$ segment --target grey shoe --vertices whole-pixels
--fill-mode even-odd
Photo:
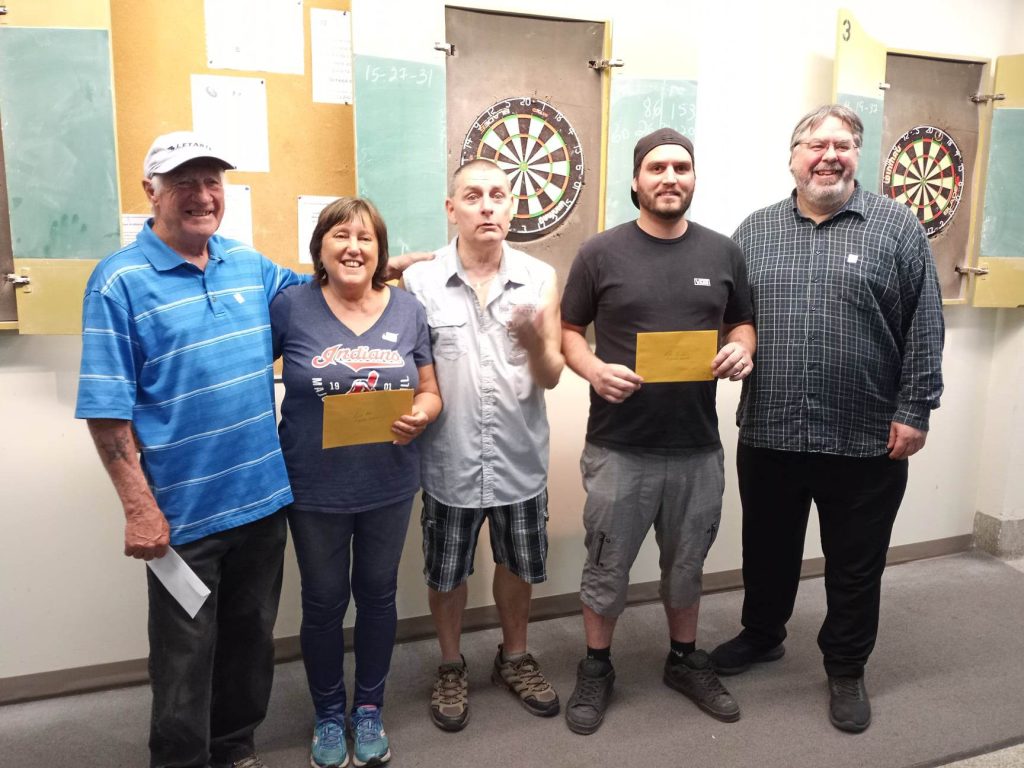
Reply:
[[[459,731],[465,727],[469,719],[468,696],[468,674],[464,656],[461,664],[442,664],[438,670],[438,675],[433,687],[430,708],[431,718],[437,727],[447,731]]]
[[[750,640],[742,631],[739,635],[719,645],[709,654],[712,662],[718,674],[724,676],[739,674],[747,670],[752,664],[769,662],[781,659],[785,653],[785,649],[782,643],[766,647]]]
[[[690,699],[701,709],[713,717],[724,722],[734,722],[740,719],[740,711],[739,706],[720,681],[708,654],[701,649],[687,655],[680,660],[673,658],[674,654],[670,653],[665,663],[663,679],[666,685],[682,693]]]
[[[863,732],[871,723],[871,707],[863,678],[829,676],[828,683],[830,696],[829,713],[831,723],[838,729],[853,733]]]
[[[537,662],[531,654],[527,653],[521,658],[515,661],[504,661],[501,646],[499,646],[492,672],[492,682],[497,686],[507,688],[517,696],[524,707],[533,714],[544,717],[555,716],[559,711],[560,705],[557,693],[544,677]]]
[[[611,695],[615,678],[615,671],[609,662],[596,659],[584,658],[578,665],[576,685],[567,705],[565,714],[568,727],[571,731],[581,734],[592,734],[601,726]]]

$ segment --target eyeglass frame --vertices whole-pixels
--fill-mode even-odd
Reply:
[[[806,139],[795,142],[791,149],[795,148],[802,145],[814,154],[824,154],[830,147],[835,149],[836,154],[844,155],[854,150],[858,150],[862,147],[854,140],[826,141],[822,139]],[[811,147],[811,144],[821,143],[823,146],[816,149]],[[849,146],[840,146],[848,144],[849,142]]]

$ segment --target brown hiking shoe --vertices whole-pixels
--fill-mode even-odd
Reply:
[[[499,687],[505,687],[517,695],[522,705],[532,714],[544,717],[554,716],[559,713],[560,706],[557,694],[551,685],[546,680],[533,656],[529,653],[514,661],[503,660],[502,648],[500,644],[492,673],[492,682]]]
[[[447,731],[458,731],[464,728],[469,719],[468,696],[468,674],[464,656],[461,664],[456,663],[442,664],[438,669],[438,675],[433,687],[430,708],[431,718],[438,727]]]

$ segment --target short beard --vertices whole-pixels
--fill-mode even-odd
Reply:
[[[662,220],[672,222],[678,221],[684,217],[690,206],[692,198],[684,199],[680,198],[682,204],[680,208],[671,210],[661,209],[654,205],[656,197],[645,194],[638,193],[637,196],[641,207],[653,216]]]
[[[835,211],[843,205],[852,193],[854,188],[853,177],[847,178],[848,168],[837,162],[827,163],[822,159],[802,177],[797,174],[791,165],[790,170],[795,181],[798,194],[820,211]],[[818,167],[837,171],[840,175],[839,179],[832,185],[813,185],[814,172]]]
[[[833,210],[839,208],[847,199],[852,191],[852,186],[843,181],[826,188],[812,186],[809,182],[798,182],[797,187],[800,194],[816,207],[822,210]]]

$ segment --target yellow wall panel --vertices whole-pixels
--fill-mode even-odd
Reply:
[[[978,266],[989,271],[986,275],[977,276],[974,287],[973,306],[994,308],[1003,307],[1017,307],[1024,306],[1024,259],[983,257],[979,259]]]
[[[6,0],[7,15],[0,18],[0,23],[10,26],[96,28],[110,29],[110,0]]]
[[[997,59],[995,82],[995,91],[1005,94],[1005,99],[994,103],[995,108],[999,109],[1012,108],[1024,108],[1024,54],[1014,56],[1004,56]]]
[[[14,259],[15,274],[29,278],[30,284],[17,288],[18,328],[20,334],[81,334],[81,309],[85,286],[88,278],[98,261],[94,259],[32,259]]]
[[[885,45],[868,35],[849,10],[841,9],[838,16],[836,47],[836,59],[833,71],[833,95],[846,94],[872,98],[880,98],[879,84],[885,81],[886,59],[887,50]]]

